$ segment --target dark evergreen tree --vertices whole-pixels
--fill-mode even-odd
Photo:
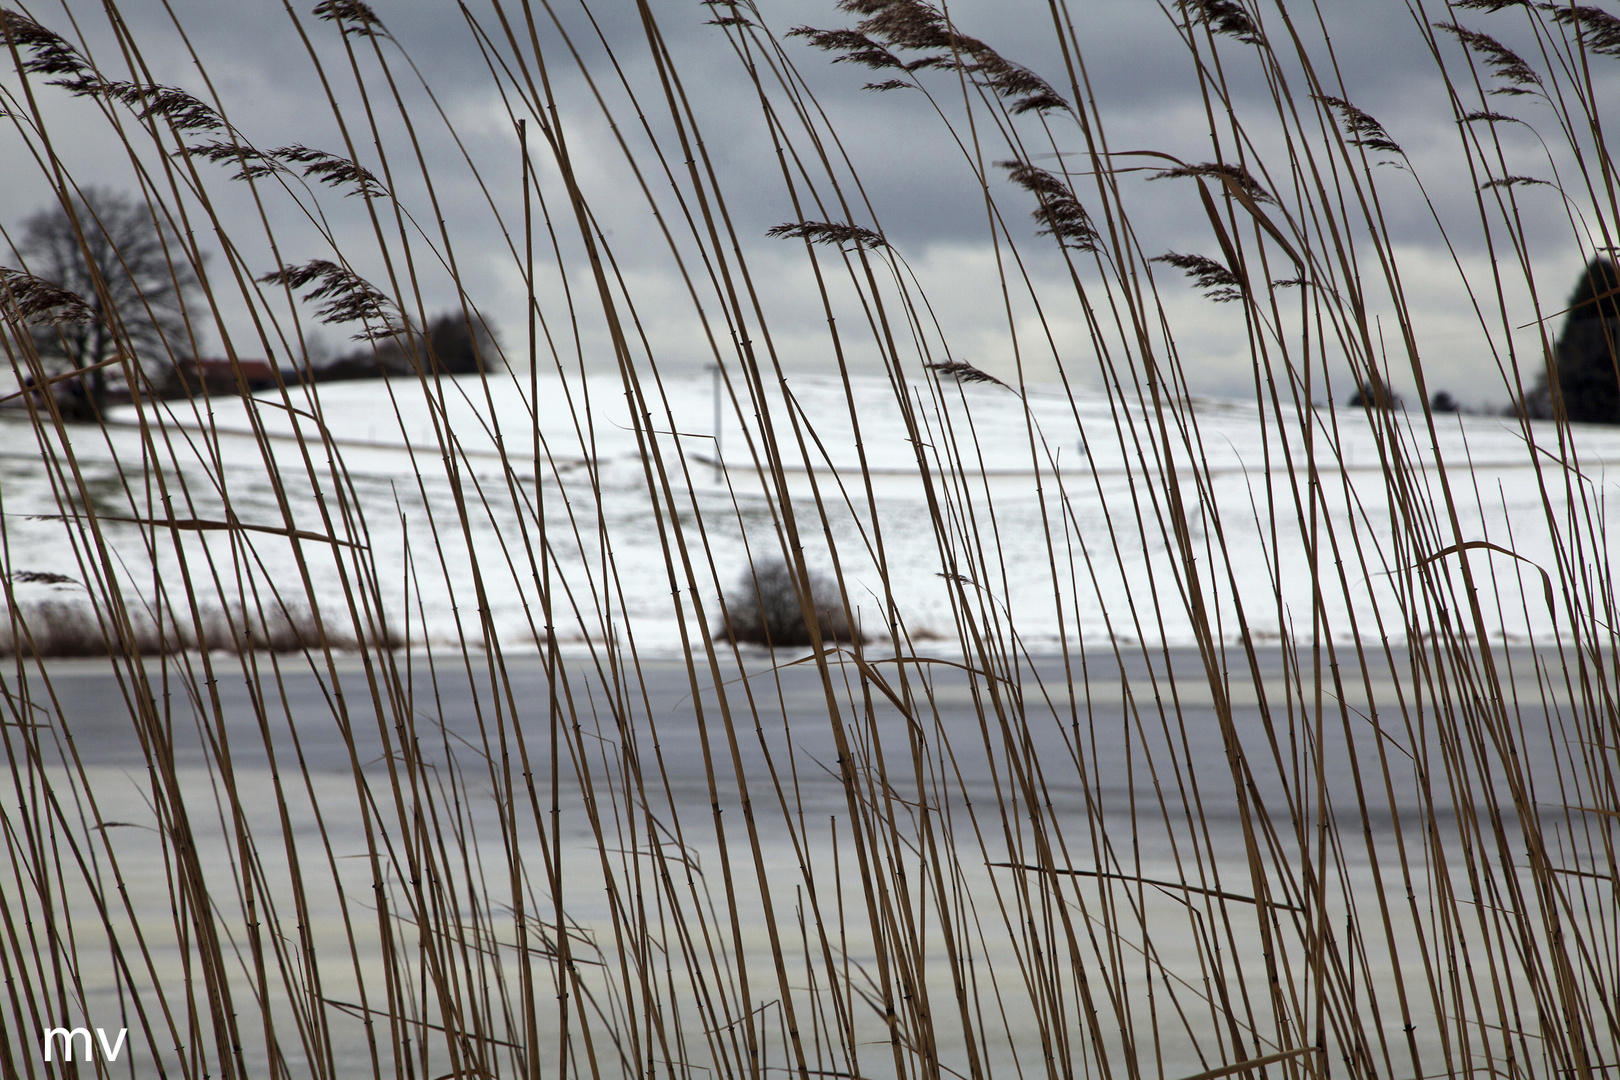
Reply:
[[[1620,334],[1620,272],[1608,258],[1596,258],[1587,266],[1568,305],[1569,309],[1556,349],[1556,367],[1559,388],[1568,419],[1573,422],[1620,424],[1620,378],[1617,374],[1616,344]]]
[[[494,370],[504,366],[492,334],[481,320],[470,326],[464,314],[458,312],[439,316],[430,322],[426,334],[431,354],[443,372],[450,374],[472,374],[484,370]]]
[[[1376,370],[1369,372],[1366,381],[1361,381],[1357,371],[1358,381],[1357,388],[1348,401],[1349,406],[1382,411],[1402,408],[1403,404],[1399,395],[1390,390]]]

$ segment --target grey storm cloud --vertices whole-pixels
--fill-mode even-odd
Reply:
[[[686,133],[707,154],[741,236],[770,270],[762,287],[783,325],[802,331],[801,359],[815,363],[819,306],[794,302],[809,280],[791,267],[803,250],[765,233],[795,216],[789,184],[803,197],[817,164],[789,159],[785,175],[749,66],[769,85],[786,63],[805,109],[824,110],[840,143],[826,148],[858,224],[877,225],[926,287],[939,289],[944,328],[977,346],[985,365],[1007,362],[1006,312],[992,288],[959,280],[993,265],[992,239],[1000,228],[1017,243],[1034,291],[1066,289],[1068,270],[1031,215],[1035,199],[991,164],[988,208],[962,121],[964,86],[950,71],[919,72],[929,91],[864,89],[884,77],[788,34],[793,28],[846,29],[860,18],[827,0],[758,1],[749,16],[771,30],[780,52],[768,52],[712,23],[729,8],[683,0],[649,7],[697,126]],[[399,111],[372,77],[361,100],[342,38],[308,8],[244,0],[174,0],[139,0],[120,9],[150,79],[220,102],[231,121],[257,147],[304,145],[346,155],[392,180],[413,228],[454,239],[462,280],[500,326],[524,322],[511,238],[520,213],[514,117],[528,111],[502,65],[511,32],[527,50],[531,31],[517,4],[495,5],[378,1],[372,7],[411,66],[393,66],[435,188],[423,186]],[[1226,38],[1195,67],[1180,6],[1128,0],[1055,4],[978,0],[947,5],[956,26],[1041,76],[1065,99],[1076,93],[1052,18],[1072,21],[1084,52],[1073,75],[1102,120],[1143,254],[1215,250],[1206,215],[1188,181],[1148,181],[1167,162],[1126,153],[1148,150],[1194,162],[1214,158],[1211,129],[1225,130],[1224,110],[1262,118],[1244,129],[1250,145],[1221,144],[1222,155],[1243,154],[1286,202],[1297,182],[1274,122],[1274,88],[1250,49]],[[1488,260],[1474,179],[1456,165],[1464,145],[1440,64],[1460,91],[1525,122],[1501,124],[1509,171],[1542,178],[1558,165],[1542,151],[1535,125],[1553,121],[1535,98],[1496,99],[1472,90],[1473,69],[1454,37],[1431,28],[1450,13],[1378,0],[1352,1],[1261,15],[1285,65],[1294,45],[1277,40],[1295,28],[1319,72],[1338,72],[1338,85],[1311,87],[1297,79],[1283,107],[1310,113],[1312,93],[1346,100],[1379,122],[1406,155],[1387,157],[1380,209],[1396,241],[1417,253],[1411,283],[1443,312],[1453,328],[1435,363],[1462,371],[1473,304],[1465,291],[1438,283],[1452,260]],[[692,330],[674,331],[687,300],[657,231],[693,229],[669,200],[686,167],[640,9],[627,2],[533,5],[534,26],[584,191],[620,270],[642,295],[640,316],[702,355]],[[1189,365],[1205,390],[1242,392],[1249,380],[1245,330],[1229,311],[1202,301],[1170,266],[1154,268],[1178,317],[1194,325],[1181,349],[1208,348],[1207,363]],[[1561,294],[1583,261],[1581,209],[1548,189],[1513,192],[1552,294]],[[52,125],[85,134],[60,150],[75,174],[102,183],[127,168],[94,108],[39,89]],[[1070,177],[1083,204],[1090,184],[1081,127],[1060,111],[1018,121],[1030,164]],[[0,223],[9,228],[51,197],[47,174],[24,154],[0,153]],[[372,227],[359,200],[321,192],[326,225],[338,240],[367,236]],[[77,21],[96,60],[115,75],[126,64],[105,22],[86,10]],[[1536,55],[1522,17],[1466,13],[1502,40]],[[299,258],[327,256],[314,219],[282,225]],[[231,220],[251,220],[258,211],[246,192],[221,185],[217,199]],[[432,266],[421,268],[425,308],[445,308],[455,296]],[[567,210],[540,142],[531,143],[553,217]],[[1009,156],[1002,132],[976,129],[986,163]],[[372,42],[350,37],[356,65],[373,72]],[[809,205],[802,217],[842,217],[839,207]],[[627,142],[642,174],[629,171],[617,140]],[[773,91],[772,108],[792,128],[784,98]],[[660,219],[648,212],[641,185],[660,203]],[[43,7],[32,15],[54,26],[60,13]],[[270,250],[250,247],[247,257],[267,264]],[[348,127],[339,126],[328,95],[339,101]],[[15,95],[19,81],[8,71],[0,80]]]
[[[332,83],[346,103],[353,97],[339,82],[343,59],[333,35],[301,9],[243,0],[186,0],[173,5],[174,21],[158,3],[129,4],[122,12],[159,80],[190,85],[197,69],[174,27],[182,25],[220,92],[259,139],[316,140],[309,128],[331,128],[323,83],[313,75],[304,40],[337,66]],[[982,236],[985,216],[966,158],[946,140],[933,106],[914,91],[875,93],[862,88],[876,77],[853,64],[837,64],[799,39],[784,38],[784,50],[835,120],[888,231],[907,245]],[[1154,148],[1201,155],[1207,143],[1207,126],[1199,115],[1197,75],[1179,43],[1175,12],[1132,0],[1069,5],[1068,12],[1091,51],[1083,58],[1092,96],[1127,139],[1149,140]],[[660,32],[700,113],[707,147],[724,166],[730,196],[742,206],[780,207],[782,184],[743,62],[711,21],[716,9],[696,2],[654,4]],[[479,34],[501,49],[508,27],[526,46],[529,30],[512,12],[505,27],[487,5],[469,4],[470,20],[453,4],[384,1],[373,8],[449,110],[477,109],[491,98],[490,68]],[[1431,101],[1438,76],[1409,18],[1387,18],[1388,4],[1359,2],[1334,6],[1333,42],[1355,84],[1345,89],[1374,114],[1433,125],[1439,118],[1412,104]],[[592,111],[585,85],[547,10],[569,34],[569,43],[610,96],[616,79],[604,59],[608,48],[642,94],[656,93],[649,47],[634,3],[606,4],[535,7],[534,33],[550,55],[558,92],[587,116]],[[948,5],[956,25],[1042,75],[1068,97],[1068,76],[1047,5],[982,2]],[[837,29],[857,20],[830,2],[760,3],[758,17],[780,36],[795,26]],[[1270,93],[1255,69],[1239,57],[1222,72],[1239,103]],[[947,109],[959,101],[961,92],[943,75],[931,85]],[[1058,134],[1059,147],[1081,150],[1077,131]],[[1166,134],[1189,145],[1164,147]]]

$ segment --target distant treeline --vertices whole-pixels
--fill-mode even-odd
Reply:
[[[1552,420],[1562,414],[1571,423],[1620,424],[1620,270],[1610,258],[1596,257],[1584,269],[1562,313],[1565,319],[1548,361],[1541,365],[1531,389],[1517,402],[1501,410],[1503,416],[1515,416],[1521,409],[1529,419]],[[1347,403],[1352,406],[1378,410],[1403,408],[1401,398],[1386,386],[1376,371],[1364,378],[1357,372],[1358,387]],[[1435,412],[1467,412],[1445,389],[1433,394],[1429,407]]]
[[[322,382],[372,378],[414,377],[418,374],[464,375],[504,368],[504,361],[493,333],[483,320],[470,325],[466,316],[459,312],[441,314],[430,321],[425,332],[404,332],[321,361],[314,358],[295,369],[281,368],[280,377],[285,383]],[[182,398],[204,392],[215,395],[239,393],[243,381],[251,393],[275,387],[277,372],[264,360],[239,358],[234,366],[228,358],[186,358],[169,368],[154,389],[163,397]],[[115,388],[109,399],[128,399]]]
[[[315,382],[425,374],[462,375],[503,368],[504,362],[494,336],[487,322],[476,318],[471,324],[465,314],[457,312],[439,315],[430,321],[424,333],[406,332],[362,347],[321,364],[311,364],[307,376]]]

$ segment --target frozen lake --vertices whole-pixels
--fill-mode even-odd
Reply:
[[[1466,897],[1519,889],[1527,858],[1514,790],[1567,873],[1563,904],[1593,920],[1588,935],[1613,934],[1612,882],[1591,871],[1604,845],[1580,813],[1583,753],[1571,725],[1558,655],[1499,649],[1511,725],[1441,732],[1425,719],[1425,683],[1403,651],[1372,672],[1372,701],[1349,655],[1342,696],[1274,647],[1257,652],[1257,679],[1233,649],[1227,686],[1241,785],[1198,653],[1086,650],[985,679],[954,660],[896,665],[871,652],[866,684],[846,657],[822,678],[812,663],[773,667],[763,651],[722,663],[720,679],[664,658],[616,674],[576,648],[553,673],[540,658],[508,657],[503,676],[417,655],[368,672],[352,655],[328,672],[288,658],[251,693],[237,659],[219,657],[211,686],[186,656],[152,687],[172,773],[151,773],[119,681],[102,661],[53,662],[26,690],[60,714],[40,746],[86,873],[60,896],[62,925],[85,939],[104,934],[96,897],[125,948],[138,930],[151,967],[122,972],[88,950],[80,970],[87,1023],[144,1006],[151,1033],[129,1022],[134,1059],[170,1058],[158,1002],[183,1019],[200,973],[170,910],[188,902],[182,874],[158,837],[183,807],[235,968],[226,980],[237,995],[269,991],[286,1065],[303,1075],[312,1048],[346,1072],[370,1067],[364,1019],[407,1008],[394,1033],[433,1043],[438,986],[492,1038],[519,1022],[513,880],[528,903],[540,1042],[549,1069],[559,1051],[555,909],[564,910],[586,1015],[571,1018],[573,1067],[587,1070],[582,1034],[610,1073],[683,1044],[681,1072],[744,1070],[742,1036],[714,1032],[754,1012],[763,1067],[793,1070],[779,984],[790,987],[810,1069],[882,1077],[896,1072],[882,1020],[871,904],[894,920],[878,937],[915,948],[914,983],[890,989],[908,1031],[932,1030],[945,1067],[966,1072],[969,1039],[996,1070],[1040,1068],[1041,1028],[1073,1037],[1052,1053],[1086,1061],[1078,972],[1105,1020],[1109,1056],[1154,1054],[1170,1076],[1195,1074],[1211,1049],[1211,1017],[1224,1017],[1256,1057],[1279,1050],[1259,952],[1276,956],[1287,999],[1309,1006],[1313,989],[1297,976],[1318,924],[1351,929],[1329,1006],[1378,1004],[1385,1030],[1362,1031],[1432,1072],[1465,1054],[1495,1012],[1432,973],[1459,940],[1502,963],[1503,986],[1534,992]],[[1482,763],[1500,738],[1510,739],[1521,776]],[[268,1061],[258,1021],[243,1031],[246,1061]],[[464,928],[466,940],[417,939],[426,922]],[[1520,893],[1524,932],[1538,939],[1536,902]],[[421,1061],[441,1076],[452,1064],[437,1043]],[[1428,857],[1437,844],[1471,853],[1451,866]],[[391,953],[400,989],[383,995],[383,953]],[[299,994],[317,974],[324,1004]],[[840,1023],[860,1036],[834,1052]],[[374,709],[371,678],[391,686]],[[770,964],[772,928],[785,967]]]

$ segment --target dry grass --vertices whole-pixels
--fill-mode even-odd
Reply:
[[[301,653],[318,647],[322,636],[311,611],[226,609],[215,607],[200,608],[194,620],[170,611],[161,618],[150,608],[132,612],[127,624],[119,625],[83,595],[64,598],[45,598],[23,601],[0,616],[0,656],[49,657],[114,657],[126,655],[154,656],[196,650],[241,653],[259,650],[282,653]],[[332,635],[335,648],[347,651],[361,648],[362,642],[354,636]],[[400,647],[403,641],[395,635],[384,647]]]
[[[1603,504],[1569,425],[1516,421],[1539,496],[1553,557],[1537,566],[1473,524],[1499,496],[1424,458],[1440,444],[1413,310],[1379,192],[1409,177],[1386,127],[1352,104],[1317,20],[1231,0],[1198,0],[1169,9],[1208,118],[1210,162],[1118,152],[1086,83],[1091,41],[1066,0],[1046,4],[1067,68],[1038,75],[920,0],[847,0],[839,28],[787,33],[746,2],[707,7],[751,80],[784,186],[781,243],[801,242],[855,431],[864,418],[845,357],[876,354],[893,388],[950,598],[950,622],[907,627],[868,462],[795,498],[787,477],[822,460],[816,418],[796,409],[704,127],[658,21],[692,13],[624,5],[646,72],[511,0],[463,10],[524,150],[501,162],[428,163],[421,132],[446,123],[382,16],[356,0],[291,11],[342,134],[340,146],[270,148],[191,75],[147,68],[185,45],[129,39],[114,3],[68,6],[114,48],[94,56],[57,12],[7,13],[3,152],[36,160],[67,207],[80,183],[55,156],[49,97],[78,97],[129,156],[133,188],[177,239],[167,256],[214,291],[195,325],[241,355],[303,357],[313,313],[366,340],[427,322],[423,279],[447,283],[474,319],[440,201],[485,191],[533,299],[510,374],[450,384],[425,361],[379,390],[379,410],[424,402],[434,434],[397,485],[432,513],[362,498],[313,387],[285,387],[248,407],[250,465],[227,461],[207,398],[153,403],[126,357],[137,421],[105,429],[67,423],[48,399],[24,403],[82,601],[28,600],[5,578],[5,856],[0,858],[0,1056],[21,1076],[67,1075],[31,1041],[51,1024],[129,1027],[131,1075],[182,1077],[860,1077],[1611,1077],[1620,1058],[1620,747],[1614,593]],[[1065,315],[1088,328],[1089,359],[1060,375],[1103,386],[1113,420],[1087,444],[1117,443],[1129,492],[1102,523],[1077,518],[1075,484],[1103,487],[1095,468],[1058,473],[1030,414],[1021,437],[1039,490],[1041,571],[1067,633],[1054,656],[1031,656],[1006,596],[1006,490],[981,481],[979,435],[956,362],[801,71],[806,42],[879,73],[878,92],[920,94],[938,111],[941,155],[980,181],[1018,365],[997,394],[1023,393],[1022,360],[1054,342],[1052,323],[1014,318],[1036,295],[1023,252],[1048,243],[1071,272]],[[1612,62],[1614,20],[1598,11],[1479,3],[1420,19],[1463,135],[1448,182],[1475,193],[1474,231],[1496,244],[1495,278],[1474,285],[1501,388],[1522,401],[1551,349],[1519,351],[1508,312],[1539,286],[1498,109],[1533,98],[1586,247],[1611,247],[1620,213],[1593,68]],[[680,275],[745,439],[726,451],[759,514],[697,498],[633,275],[620,275],[611,227],[622,212]],[[1220,501],[1161,292],[1186,287],[1157,260],[1188,274],[1246,328],[1262,422],[1299,438],[1275,441],[1247,506]],[[585,354],[600,346],[631,406],[647,512],[633,538],[608,532]],[[1418,388],[1405,413],[1355,410],[1375,435],[1389,529],[1374,529],[1340,468],[1341,420],[1315,403],[1388,383],[1397,369]],[[490,429],[491,469],[446,418],[460,388],[491,405],[501,378],[535,404],[543,368],[565,389],[572,430]],[[1209,227],[1204,254],[1141,250],[1129,171],[1145,165]],[[625,616],[627,575],[656,573],[683,643],[675,661],[644,655]],[[3,285],[0,340],[13,370],[45,379],[28,320],[90,306]],[[1077,645],[1080,596],[1151,547],[1166,568],[1106,614],[1105,648]],[[1511,651],[1491,619],[1505,593],[1546,604],[1557,630]],[[646,206],[602,205],[575,166],[587,131],[623,136],[591,146]],[[752,601],[810,652],[793,662],[737,649]],[[1241,596],[1227,538],[1240,528],[1262,536],[1271,595]],[[1264,79],[1272,109],[1236,109],[1225,72],[1241,62]],[[519,645],[490,616],[494,594],[522,595],[529,626]],[[101,696],[44,656],[106,655]],[[553,95],[564,70],[598,94],[591,124]],[[442,577],[455,605],[425,637],[422,582]],[[1537,49],[1522,55],[1472,23],[1511,18]],[[754,569],[721,564],[713,536],[747,534]],[[842,569],[857,548],[876,567],[875,608]],[[1171,616],[1193,627],[1195,649],[1154,648]],[[214,197],[246,185],[258,216],[224,214]],[[121,464],[111,493],[85,461],[92,445]],[[820,582],[802,554],[825,539],[833,570]],[[838,647],[861,609],[874,646]],[[0,492],[4,562],[20,529]]]

